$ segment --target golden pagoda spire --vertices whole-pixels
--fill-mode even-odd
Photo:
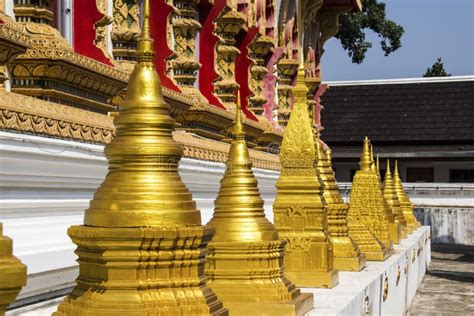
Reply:
[[[406,238],[407,233],[411,233],[411,229],[407,229],[407,222],[404,217],[400,205],[396,192],[393,181],[390,168],[390,162],[391,161],[387,160],[386,175],[385,173],[383,194],[386,201],[391,210],[391,211],[395,218],[395,222],[399,223],[401,227],[402,231],[402,238]]]
[[[377,175],[380,181],[381,181],[380,167],[379,154],[377,154],[376,157],[376,169]]]
[[[242,116],[240,106],[240,97],[238,93],[236,111],[236,116],[232,133],[234,138],[231,144],[226,171],[222,179],[218,196],[215,201],[215,209],[213,217],[208,224],[216,229],[216,233],[209,245],[206,270],[209,285],[224,303],[229,310],[231,314],[240,315],[248,314],[257,315],[302,315],[314,306],[312,295],[301,294],[299,289],[285,277],[282,265],[286,241],[280,239],[275,229],[265,216],[264,209],[264,202],[260,195],[257,181],[252,171],[252,164],[250,160],[242,123]]]
[[[376,167],[375,163],[374,154],[373,146],[374,145],[370,144],[370,154],[371,166],[371,170],[375,172],[376,172]]]
[[[389,233],[389,237],[391,241],[395,244],[399,244],[402,238],[402,228],[400,224],[396,221],[392,209],[385,199],[385,196],[384,198],[385,218],[388,225]],[[382,190],[383,195],[383,186],[380,173],[379,166],[379,157],[377,154],[377,161],[375,166],[373,163],[373,169],[377,176],[379,183],[379,185]]]
[[[300,61],[295,87],[293,88],[294,104],[287,127],[285,129],[280,151],[281,171],[280,176],[276,184],[277,194],[273,207],[274,211],[274,224],[280,236],[288,242],[285,253],[285,271],[289,278],[301,287],[334,287],[338,282],[338,272],[333,267],[333,249],[327,230],[326,208],[322,197],[321,184],[317,176],[316,165],[315,140],[312,125],[309,118],[307,99],[308,89],[305,82],[305,75],[302,61]]]
[[[109,165],[109,171],[85,213],[84,226],[73,226],[67,231],[78,248],[80,272],[76,286],[58,309],[57,315],[97,315],[101,314],[152,315],[165,314],[186,315],[228,315],[227,311],[217,297],[206,284],[204,273],[206,247],[214,232],[213,228],[201,226],[201,218],[191,194],[182,181],[178,171],[178,163],[182,155],[182,148],[173,140],[172,133],[175,123],[170,115],[169,106],[163,99],[160,80],[153,62],[154,47],[149,30],[150,0],[144,0],[142,31],[138,41],[137,56],[138,61],[130,77],[126,97],[115,120],[116,136],[104,149]]]
[[[411,230],[416,230],[420,225],[413,213],[413,205],[410,200],[404,189],[399,173],[398,168],[398,162],[396,159],[395,163],[394,174],[394,185],[400,204],[403,213],[408,225],[413,229]]]
[[[26,270],[26,266],[21,263],[13,254],[12,243],[11,239],[3,235],[3,226],[0,222],[0,315],[5,315],[6,308],[14,301],[23,286],[26,285],[26,278],[27,274]]]
[[[360,271],[366,264],[365,255],[362,254],[358,246],[348,234],[348,219],[347,221],[348,206],[343,200],[340,194],[331,162],[331,148],[324,149],[317,130],[315,130],[316,136],[316,147],[317,159],[316,168],[319,179],[322,185],[323,199],[327,207],[327,223],[330,240],[333,246],[334,268],[338,270],[349,271]]]
[[[389,235],[388,225],[385,216],[385,203],[380,186],[380,182],[374,170],[371,169],[372,163],[370,151],[370,143],[369,138],[365,137],[360,163],[360,169],[356,173],[353,180],[349,203],[349,235],[359,246],[361,250],[366,256],[368,260],[385,260],[388,256],[392,247]]]

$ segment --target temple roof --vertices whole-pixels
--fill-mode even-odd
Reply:
[[[325,108],[322,112],[323,138],[329,145],[336,145],[349,146],[357,144],[367,135],[374,143],[389,145],[441,145],[472,144],[474,132],[474,76],[465,76],[461,77],[429,78],[340,82],[329,82],[330,89],[320,98]]]

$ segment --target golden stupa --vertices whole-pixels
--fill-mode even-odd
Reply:
[[[59,307],[56,315],[228,315],[222,303],[207,285],[204,273],[206,246],[215,231],[212,227],[201,226],[201,218],[190,193],[182,181],[178,172],[178,163],[182,155],[182,148],[173,140],[172,131],[175,123],[169,113],[169,106],[163,101],[160,80],[153,63],[154,50],[149,28],[149,0],[145,0],[143,10],[143,27],[138,43],[137,53],[138,61],[130,77],[126,99],[114,121],[116,128],[116,136],[104,150],[109,163],[109,171],[104,181],[97,191],[86,212],[83,226],[71,226],[68,232],[74,243],[78,246],[76,253],[79,258],[79,275],[76,286]]]
[[[284,275],[283,263],[284,249],[286,241],[280,239],[274,227],[265,216],[263,207],[264,203],[259,191],[257,181],[252,171],[252,167],[243,129],[240,105],[240,98],[238,97],[232,141],[226,166],[227,166],[215,204],[214,214],[208,225],[214,227],[216,232],[208,246],[209,252],[207,258],[206,273],[209,285],[233,315],[302,315],[313,308],[313,296],[309,294],[301,294],[299,289]]]
[[[389,230],[389,237],[391,241],[395,244],[399,244],[403,237],[402,232],[402,227],[396,219],[392,209],[384,196],[385,216]],[[380,168],[379,157],[377,154],[377,159],[376,163],[372,162],[372,169],[376,171],[377,177],[379,181],[379,185],[383,193],[383,187],[380,172]],[[370,154],[373,161],[373,149]]]
[[[404,189],[399,173],[398,168],[398,163],[399,162],[395,161],[394,175],[393,177],[394,185],[400,204],[403,213],[408,226],[414,231],[421,225],[417,220],[413,212],[413,205]]]
[[[318,176],[322,185],[323,198],[327,206],[327,216],[328,230],[333,248],[334,268],[338,270],[349,271],[359,271],[366,266],[365,254],[362,254],[357,244],[348,236],[348,219],[347,221],[348,206],[343,200],[340,194],[335,175],[331,161],[331,149],[328,147],[325,151],[318,134],[315,130],[316,140],[316,148],[317,160],[316,167]]]
[[[13,256],[13,244],[11,239],[3,235],[3,226],[0,222],[0,316],[5,315],[6,308],[14,301],[21,289],[26,283],[26,278],[27,274],[26,270],[26,266],[21,263],[17,258]]]
[[[390,162],[391,161],[387,160],[387,164],[385,176],[384,181],[383,194],[385,199],[395,218],[395,222],[399,223],[401,227],[402,239],[406,238],[408,233],[409,234],[412,232],[411,229],[412,228],[408,229],[406,220],[401,209],[397,194],[395,189],[394,184],[391,173],[390,166]]]
[[[392,242],[390,241],[387,222],[385,216],[385,203],[383,198],[379,180],[376,173],[372,168],[372,164],[369,140],[366,136],[360,162],[360,170],[357,171],[354,177],[349,202],[349,211],[348,215],[349,225],[349,236],[358,244],[360,249],[366,256],[367,260],[374,260],[383,261],[389,256],[392,248]]]
[[[273,207],[274,211],[274,225],[281,237],[287,241],[284,264],[287,276],[300,287],[334,287],[338,282],[338,272],[333,267],[333,247],[330,241],[327,227],[326,209],[322,195],[321,184],[317,176],[315,162],[316,158],[314,136],[308,112],[307,99],[308,88],[305,83],[304,68],[300,66],[297,76],[295,88],[293,88],[294,104],[287,127],[285,129],[280,151],[281,172],[276,184],[277,192]]]

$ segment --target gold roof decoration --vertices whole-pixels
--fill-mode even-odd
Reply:
[[[189,191],[181,180],[178,170],[178,164],[182,154],[182,149],[172,136],[175,122],[170,115],[170,107],[164,101],[159,77],[152,59],[154,54],[153,41],[150,37],[149,26],[150,0],[144,0],[143,11],[143,25],[137,48],[137,62],[131,75],[125,100],[114,120],[117,136],[104,148],[109,165],[109,171],[85,213],[84,225],[70,227],[68,233],[78,247],[76,251],[80,268],[76,286],[60,306],[54,315],[96,315],[100,314],[153,315],[229,315],[222,303],[207,285],[204,270],[206,247],[214,232],[211,227],[201,226],[201,216]]]
[[[128,74],[121,70],[109,66],[95,60],[76,53],[69,44],[54,27],[44,24],[26,22],[18,23],[31,38],[31,47],[8,64],[12,79],[12,91],[22,94],[39,97],[48,98],[54,101],[59,100],[63,103],[78,107],[87,108],[104,113],[116,110],[110,103],[110,99],[119,93],[126,85]],[[84,90],[89,93],[84,97]]]
[[[348,215],[349,223],[349,236],[354,239],[368,260],[375,260],[384,261],[389,255],[392,247],[392,243],[389,237],[389,229],[387,221],[385,217],[385,203],[382,193],[379,180],[375,172],[372,168],[371,152],[369,139],[365,137],[360,162],[359,161],[360,168],[356,173],[353,179],[349,202],[349,211]]]
[[[399,199],[400,205],[401,208],[408,225],[412,230],[416,230],[420,225],[413,213],[413,205],[408,196],[404,188],[399,174],[398,166],[398,162],[396,159],[395,163],[393,181],[394,179],[394,185],[398,199]]]
[[[11,239],[3,235],[3,226],[0,222],[0,315],[4,315],[7,308],[15,299],[23,286],[26,285],[27,273],[26,266],[21,263],[13,254],[13,244]]]
[[[207,259],[206,274],[208,278],[208,284],[224,303],[231,313],[238,315],[248,314],[257,315],[302,315],[312,308],[313,299],[311,294],[301,294],[299,289],[285,277],[283,266],[284,249],[286,242],[280,239],[275,229],[265,216],[264,209],[264,201],[261,197],[256,179],[252,171],[252,164],[249,158],[249,152],[246,144],[240,105],[240,95],[237,99],[235,119],[232,131],[233,137],[226,166],[226,171],[222,179],[218,196],[215,201],[215,208],[213,217],[207,225],[216,228],[216,233],[208,246],[209,252]]]
[[[285,254],[285,268],[288,276],[297,286],[312,287],[334,287],[338,282],[338,273],[333,267],[333,248],[328,235],[327,228],[326,207],[322,196],[321,185],[317,175],[315,163],[316,156],[314,135],[308,112],[307,97],[308,89],[305,83],[305,76],[302,64],[298,71],[296,84],[293,90],[294,100],[294,106],[285,130],[280,152],[281,170],[280,176],[276,183],[277,193],[273,206],[274,212],[274,225],[281,237],[288,241]]]
[[[390,166],[390,162],[391,161],[387,160],[387,164],[385,176],[384,181],[384,187],[383,191],[384,197],[391,211],[395,218],[395,222],[399,223],[401,227],[402,231],[402,238],[406,238],[406,235],[412,232],[407,225],[407,222],[401,209],[397,194],[395,189],[394,184],[391,173]]]
[[[27,49],[31,47],[31,39],[29,35],[24,30],[21,25],[16,23],[7,15],[0,11],[0,38],[1,42],[0,49],[0,64],[5,64],[10,62],[19,54],[24,53]]]

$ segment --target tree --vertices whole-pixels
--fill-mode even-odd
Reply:
[[[387,56],[401,47],[401,38],[404,32],[403,27],[386,18],[385,3],[375,0],[362,0],[363,9],[361,13],[348,13],[341,15],[339,19],[340,27],[339,32],[336,36],[340,41],[344,49],[348,51],[348,55],[352,58],[352,62],[358,64],[362,63],[365,57],[367,50],[372,47],[372,43],[365,40],[366,36],[365,29],[370,29],[381,37],[380,45],[386,56]]]
[[[441,58],[438,58],[436,62],[430,67],[428,68],[423,76],[424,77],[442,77],[451,76],[451,74],[448,74],[444,68],[444,63],[443,63]]]

